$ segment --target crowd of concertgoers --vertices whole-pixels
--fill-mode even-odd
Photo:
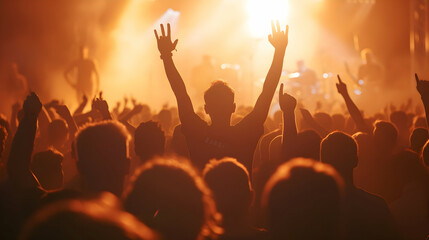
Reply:
[[[13,105],[11,117],[0,117],[0,239],[226,239],[425,239],[429,234],[429,150],[428,117],[407,109],[381,111],[373,116],[365,116],[350,96],[346,85],[338,75],[337,89],[346,106],[345,114],[311,113],[280,87],[278,98],[281,110],[272,118],[268,115],[281,75],[285,53],[288,43],[288,27],[282,30],[278,23],[272,25],[272,33],[268,39],[275,50],[273,60],[261,92],[253,107],[235,106],[233,89],[224,81],[215,81],[204,93],[205,113],[195,112],[183,80],[175,66],[172,55],[178,41],[172,41],[170,25],[164,26],[155,35],[166,74],[177,101],[177,108],[166,108],[154,115],[148,106],[132,101],[132,106],[119,104],[110,108],[101,93],[93,99],[87,112],[88,99],[84,97],[79,107],[73,112],[56,100],[43,104],[35,93],[30,93],[23,103]],[[429,110],[429,81],[420,80],[416,74],[417,91],[428,114]]]

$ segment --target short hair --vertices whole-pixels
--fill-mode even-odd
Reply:
[[[150,227],[158,231],[167,239],[195,239],[199,236],[207,234],[211,230],[216,230],[216,225],[213,221],[217,216],[215,213],[215,206],[211,197],[211,193],[195,170],[187,162],[181,162],[172,158],[158,158],[150,161],[139,168],[132,179],[129,189],[126,191],[124,205],[125,209],[137,217]]]
[[[331,164],[337,171],[342,172],[342,170],[350,170],[356,167],[357,163],[358,149],[356,141],[350,136],[342,132],[334,131],[326,136],[321,143],[321,161],[324,163]]]
[[[240,163],[235,159],[231,158],[224,158],[220,160],[212,160],[208,163],[206,165],[203,172],[203,178],[213,193],[218,211],[225,217],[226,215],[234,217],[239,217],[246,213],[249,209],[252,199],[252,189],[248,172],[244,165]]]
[[[19,239],[30,240],[44,239],[49,240],[60,239],[71,240],[80,239],[84,240],[97,239],[114,239],[129,240],[158,239],[158,235],[130,214],[120,210],[113,206],[109,206],[109,199],[101,199],[84,200],[74,200],[60,201],[44,207],[38,211],[32,216],[24,227]]]
[[[207,105],[208,104],[215,103],[220,101],[221,99],[225,102],[229,102],[233,103],[234,101],[234,95],[235,95],[234,91],[229,85],[227,82],[221,80],[217,80],[217,81],[212,82],[211,86],[205,91],[204,95],[204,99]]]
[[[159,156],[163,155],[165,146],[165,137],[164,132],[160,127],[159,123],[151,121],[147,121],[149,122],[144,122],[139,125],[136,129],[134,135],[134,146],[136,155],[143,161],[149,160],[151,158],[157,155]]]
[[[121,159],[127,156],[128,152],[128,143],[130,138],[127,131],[123,125],[115,121],[105,121],[87,125],[78,132],[76,139],[76,150],[80,172],[84,170],[83,175],[98,173],[107,173],[112,175],[116,175],[118,174],[123,175],[125,160],[127,159]]]
[[[410,137],[410,148],[414,151],[419,154],[421,151],[426,142],[429,138],[429,134],[427,129],[425,128],[418,128],[414,129]]]
[[[267,211],[268,223],[268,230],[274,239],[310,239],[314,238],[327,239],[335,239],[338,235],[344,187],[344,184],[339,174],[330,166],[310,159],[296,158],[279,166],[274,174],[270,178],[265,187],[263,197],[263,205]]]
[[[31,164],[31,169],[34,174],[37,178],[42,187],[47,190],[52,190],[61,188],[63,184],[63,171],[62,164],[64,157],[61,153],[54,149],[50,149],[48,150],[39,152],[34,155]]]
[[[397,141],[398,135],[398,131],[396,127],[392,123],[385,121],[380,121],[380,120],[375,122],[374,127],[373,135],[374,135],[375,144],[381,145],[392,149],[395,147]]]

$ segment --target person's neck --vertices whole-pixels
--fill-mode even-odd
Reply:
[[[220,120],[212,121],[211,127],[212,126],[213,128],[220,129],[224,129],[230,127],[230,120],[228,119],[224,119],[226,120]]]

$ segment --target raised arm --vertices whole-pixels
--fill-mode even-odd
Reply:
[[[363,117],[360,111],[349,95],[347,90],[347,86],[341,79],[339,75],[337,75],[339,81],[336,85],[338,93],[342,96],[345,101],[348,110],[351,117],[354,121],[357,127],[358,131],[367,132],[365,133],[370,133],[370,129],[369,128],[365,122]]]
[[[179,113],[179,117],[182,123],[184,123],[188,120],[196,116],[193,107],[191,100],[188,94],[184,83],[182,78],[179,73],[173,61],[172,56],[172,51],[175,49],[178,42],[178,38],[172,43],[171,36],[171,29],[170,24],[167,24],[167,34],[165,34],[164,26],[165,25],[161,24],[161,33],[160,37],[155,29],[154,31],[157,42],[158,48],[161,55],[160,56],[163,61],[165,70],[168,80],[175,95],[177,102]]]
[[[37,119],[42,107],[42,105],[39,99],[35,93],[31,93],[24,102],[23,107],[24,114],[23,118],[20,122],[12,143],[7,168],[9,177],[14,186],[20,190],[33,189],[40,186],[37,180],[32,173],[30,169],[31,158],[33,150],[34,141],[37,128]]]
[[[275,49],[275,51],[272,63],[264,83],[262,92],[258,98],[253,110],[247,117],[255,121],[259,124],[263,124],[267,117],[272,100],[280,78],[282,72],[283,64],[285,53],[286,48],[288,44],[288,32],[289,28],[287,25],[285,31],[281,31],[279,22],[277,20],[276,27],[272,21],[272,35],[267,36],[269,41]]]
[[[288,160],[293,154],[295,148],[295,144],[297,141],[297,131],[295,117],[295,110],[297,103],[296,99],[292,96],[288,94],[283,92],[283,85],[281,83],[279,93],[279,99],[280,107],[283,113],[283,125],[282,148],[282,154],[283,160]]]
[[[417,87],[417,89],[420,95],[424,106],[427,124],[428,127],[429,125],[429,115],[428,117],[429,111],[429,81],[425,80],[420,80],[416,72],[415,76]]]

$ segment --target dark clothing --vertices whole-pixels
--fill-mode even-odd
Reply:
[[[263,125],[258,124],[253,120],[247,116],[237,124],[233,126],[231,126],[223,132],[217,132],[203,120],[195,114],[196,115],[190,117],[187,121],[183,121],[182,126],[182,131],[186,138],[192,163],[199,169],[203,169],[206,163],[212,159],[220,159],[224,157],[231,157],[235,158],[246,167],[250,174],[252,171],[252,163],[254,151],[259,140],[263,133]]]

